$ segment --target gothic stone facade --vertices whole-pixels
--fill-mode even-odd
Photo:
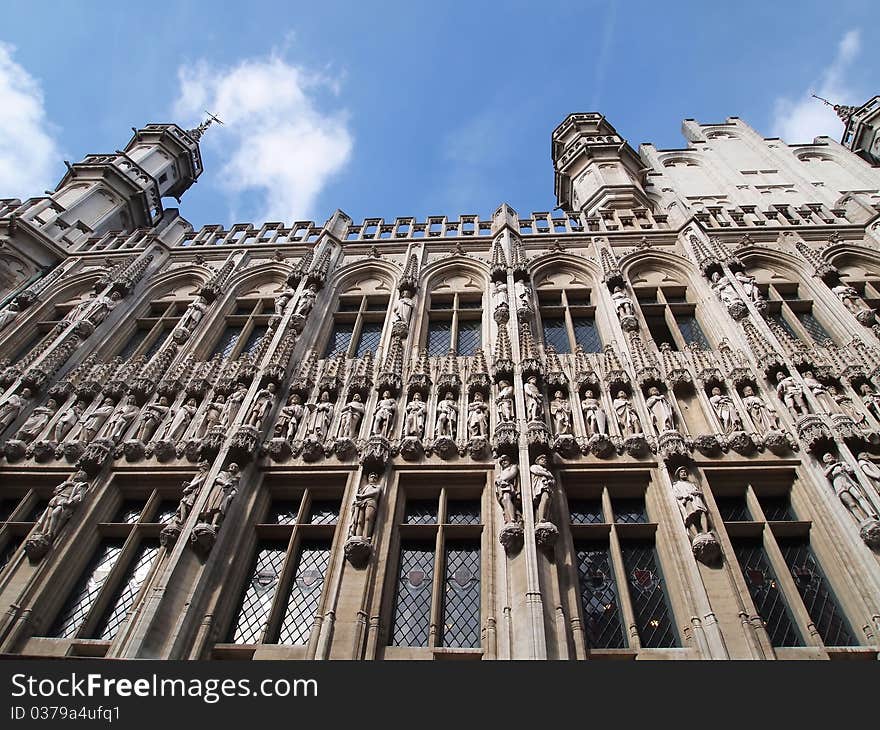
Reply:
[[[194,227],[162,201],[182,196],[203,170],[198,145],[207,124],[188,132],[172,124],[147,125],[118,153],[86,156],[44,197],[0,201],[0,652],[16,655],[125,658],[456,659],[783,659],[876,658],[880,647],[880,323],[880,170],[876,156],[876,99],[859,110],[847,110],[849,145],[822,138],[800,146],[762,137],[738,118],[718,124],[684,123],[685,149],[632,148],[600,114],[571,114],[551,135],[558,212],[522,216],[503,203],[492,217],[369,219],[357,224],[339,210],[326,222]]]

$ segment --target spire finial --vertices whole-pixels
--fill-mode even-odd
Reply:
[[[832,108],[843,122],[847,124],[852,115],[857,111],[858,107],[838,104],[834,104],[826,99],[815,94],[810,95],[820,101],[824,104]]]
[[[195,128],[187,131],[188,135],[198,142],[206,130],[215,122],[221,125],[224,124],[220,118],[214,114],[206,110],[205,112],[209,117]]]

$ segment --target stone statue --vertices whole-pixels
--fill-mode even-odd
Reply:
[[[495,404],[497,409],[498,423],[512,423],[514,419],[514,407],[513,400],[514,390],[508,381],[502,380],[498,382],[498,391]]]
[[[469,438],[474,438],[487,437],[488,433],[488,415],[489,409],[485,402],[483,394],[478,391],[475,392],[471,401],[468,406],[468,418],[467,425]]]
[[[434,438],[441,437],[455,438],[458,415],[458,407],[456,403],[452,392],[447,392],[442,400],[437,402]]]
[[[809,412],[805,403],[802,389],[792,376],[786,374],[781,371],[777,373],[777,395],[788,410],[792,417],[796,418]]]
[[[517,309],[531,309],[532,291],[528,284],[521,280],[517,280],[514,285],[515,295],[517,299]]]
[[[517,507],[520,496],[518,485],[519,468],[507,455],[501,455],[498,460],[494,483],[496,499],[502,508],[504,524],[512,524],[519,521]]]
[[[110,296],[100,295],[95,298],[95,307],[89,317],[89,321],[95,326],[99,325],[103,321],[116,305],[121,298],[120,292],[113,291]]]
[[[720,423],[725,434],[729,434],[743,429],[742,421],[732,398],[721,391],[720,387],[716,386],[712,388],[709,400],[717,418]]]
[[[17,302],[13,301],[7,307],[0,311],[0,332],[15,319],[20,312],[20,307]]]
[[[284,437],[290,443],[294,438],[305,411],[301,396],[297,393],[293,393],[289,398],[286,406],[282,407],[280,417],[275,427],[275,435]]]
[[[819,404],[826,413],[833,413],[835,410],[835,404],[828,390],[820,381],[815,378],[814,374],[810,371],[806,371],[802,376],[805,383],[816,399]]]
[[[531,422],[538,421],[543,421],[543,396],[537,384],[537,378],[534,376],[530,376],[524,385],[524,392],[526,403],[526,413],[527,421]]]
[[[684,467],[680,467],[676,470],[672,485],[673,494],[677,501],[686,527],[694,526],[698,534],[705,534],[709,532],[708,510],[701,489],[690,479],[688,469]]]
[[[356,392],[352,394],[350,401],[342,408],[338,432],[339,436],[343,438],[348,438],[353,440],[357,438],[361,422],[365,412],[365,408],[360,394]]]
[[[189,398],[186,402],[182,404],[178,410],[173,412],[173,417],[166,423],[156,441],[164,441],[177,442],[182,438],[198,408],[198,401],[194,398]]]
[[[182,496],[175,514],[172,518],[169,523],[178,529],[182,528],[186,520],[191,513],[196,499],[206,479],[210,465],[210,461],[201,461],[198,465],[198,469],[193,479],[188,482],[184,481]]]
[[[313,283],[302,291],[295,307],[294,314],[302,317],[306,317],[313,307],[317,294],[317,289]]]
[[[544,454],[539,454],[536,458],[534,464],[529,467],[532,478],[533,501],[535,512],[535,524],[551,522],[550,513],[552,504],[553,492],[556,485],[556,479],[548,467],[548,457]]]
[[[231,462],[226,468],[218,473],[212,485],[212,491],[206,504],[199,517],[200,521],[205,522],[216,528],[222,523],[232,502],[237,494],[240,476],[238,465]]]
[[[306,405],[310,411],[307,426],[307,434],[315,438],[320,441],[324,440],[328,432],[329,426],[332,419],[334,404],[330,401],[329,392],[323,391],[320,395],[317,403]]]
[[[607,415],[602,407],[601,402],[595,397],[594,392],[590,389],[584,390],[584,397],[581,403],[582,410],[584,415],[586,429],[588,437],[599,435],[605,436],[607,433]]]
[[[195,434],[196,438],[202,439],[209,433],[212,428],[220,423],[225,402],[225,398],[222,394],[218,394],[215,399],[207,405]]]
[[[91,442],[101,430],[103,426],[115,409],[115,404],[112,398],[104,398],[101,404],[85,417],[80,432],[80,440]]]
[[[865,310],[865,308],[857,291],[851,286],[842,283],[830,288],[835,295],[836,295],[849,311],[855,314]]]
[[[880,496],[880,468],[872,461],[867,453],[861,451],[857,457],[860,468],[862,472],[870,481],[873,486],[876,493]]]
[[[75,401],[70,409],[62,412],[53,429],[53,440],[59,443],[63,441],[77,423],[79,423],[86,405],[81,401]]]
[[[348,536],[369,540],[372,535],[378,503],[382,488],[379,474],[375,472],[369,472],[366,482],[360,485],[352,505],[351,518]]]
[[[854,469],[847,464],[840,462],[830,453],[825,453],[822,458],[825,467],[824,472],[839,499],[859,523],[878,519],[877,513],[864,493],[856,478]]]
[[[780,425],[775,410],[769,408],[760,396],[756,395],[752,387],[747,384],[743,389],[743,403],[751,419],[756,427],[762,432],[773,430],[780,430]]]
[[[635,316],[635,309],[633,301],[625,292],[621,286],[616,286],[612,294],[612,299],[619,319],[626,317],[631,317]]]
[[[567,435],[572,433],[571,414],[571,406],[568,399],[561,390],[557,390],[554,395],[554,399],[550,404],[550,411],[553,421],[553,429],[555,435]]]
[[[203,317],[208,305],[207,300],[201,296],[197,296],[187,307],[179,322],[178,327],[183,329],[191,334]]]
[[[613,402],[613,407],[616,414],[619,427],[622,434],[625,438],[637,435],[642,433],[642,428],[637,414],[632,404],[625,391],[620,390]]]
[[[763,297],[754,277],[743,271],[737,271],[733,275],[741,285],[747,297],[754,303],[758,303],[763,301]]]
[[[91,305],[96,294],[92,293],[88,298],[79,300],[76,305],[71,308],[63,317],[62,321],[69,323],[79,320],[84,313]]]
[[[419,391],[413,393],[412,398],[406,407],[405,432],[406,436],[420,439],[424,438],[426,412],[427,408]]]
[[[161,396],[157,402],[148,404],[143,409],[140,418],[140,423],[136,438],[145,443],[150,440],[156,431],[158,426],[165,418],[169,410],[168,400],[165,396]]]
[[[880,395],[877,394],[868,383],[863,383],[860,387],[860,391],[863,402],[867,410],[876,420],[880,421]]]
[[[386,438],[390,438],[393,427],[397,406],[395,399],[391,397],[391,391],[385,390],[382,395],[382,398],[377,401],[373,418],[372,431],[372,435]]]
[[[126,431],[140,410],[138,406],[134,395],[130,394],[124,398],[122,407],[114,412],[106,422],[103,429],[103,435],[108,438],[116,444],[120,442]]]
[[[251,407],[246,420],[246,425],[259,428],[272,406],[277,388],[274,382],[269,382],[265,387],[257,391],[254,401]]]
[[[17,438],[25,443],[29,443],[35,440],[48,423],[57,410],[57,402],[53,399],[49,399],[45,405],[36,407],[19,430],[17,434]]]
[[[834,385],[827,386],[827,392],[839,412],[850,417],[857,426],[862,426],[866,425],[867,419],[866,415],[857,409],[852,399],[845,393],[840,393]]]
[[[73,513],[75,509],[82,501],[89,487],[87,474],[82,471],[77,471],[69,478],[53,490],[53,495],[44,511],[35,524],[33,537],[41,536],[46,543],[51,544],[57,536],[61,529]]]
[[[247,387],[243,384],[239,384],[238,388],[231,394],[228,397],[223,405],[219,424],[227,428],[233,424],[237,416],[243,402],[247,394]]]
[[[401,293],[393,308],[392,315],[392,324],[402,323],[404,325],[408,325],[411,317],[414,306],[414,302],[411,290],[405,289]]]
[[[23,409],[31,399],[32,393],[30,389],[24,388],[20,394],[14,392],[4,403],[0,404],[0,433],[10,426],[18,417]]]
[[[500,307],[509,308],[509,302],[506,282],[499,281],[494,284],[495,309]]]
[[[712,288],[723,304],[728,307],[736,302],[741,301],[729,278],[716,271],[711,275]]]
[[[661,393],[657,387],[651,387],[648,392],[648,397],[646,400],[646,405],[651,414],[654,427],[658,434],[664,431],[675,430],[675,416],[670,403],[666,395]]]
[[[274,314],[280,317],[283,313],[290,301],[296,296],[296,290],[290,287],[285,287],[282,291],[277,294],[274,301]]]

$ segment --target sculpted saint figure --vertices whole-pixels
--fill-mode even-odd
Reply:
[[[675,426],[675,417],[670,403],[666,395],[661,393],[657,387],[650,387],[646,402],[647,408],[651,412],[653,425],[658,433],[663,431],[674,430]]]
[[[303,290],[295,306],[294,314],[304,317],[310,312],[314,304],[317,294],[317,290],[314,283]]]
[[[390,439],[397,407],[396,402],[391,396],[391,392],[387,390],[382,393],[382,398],[377,402],[373,418],[372,431],[372,435],[382,436]]]
[[[514,390],[508,381],[502,380],[498,382],[498,392],[495,403],[497,410],[499,423],[511,423],[514,419],[514,411],[513,398]]]
[[[86,405],[81,401],[76,401],[70,409],[63,412],[55,424],[53,430],[53,440],[59,443],[64,440],[76,424],[79,423]]]
[[[590,389],[584,390],[584,396],[581,405],[584,416],[587,435],[591,437],[598,434],[603,436],[607,434],[607,415],[601,405],[601,402],[595,397],[594,392]]]
[[[101,430],[103,426],[115,409],[114,401],[110,398],[105,398],[99,406],[95,409],[84,419],[80,433],[80,440],[91,442]]]
[[[863,383],[860,387],[860,391],[863,403],[870,414],[880,422],[880,395],[877,394],[868,383]]]
[[[530,466],[530,472],[532,477],[533,499],[536,523],[550,522],[550,511],[552,503],[553,491],[556,484],[555,478],[548,468],[548,460],[546,454],[541,454],[536,457],[534,464]]]
[[[169,410],[168,401],[165,396],[161,396],[157,402],[148,404],[143,408],[140,418],[140,423],[137,434],[137,439],[145,443],[150,440],[159,425],[165,418]]]
[[[70,517],[77,505],[81,503],[88,489],[88,476],[82,471],[77,471],[69,478],[53,490],[53,495],[44,511],[38,520],[34,528],[34,532],[43,536],[50,542],[54,541],[60,530]]]
[[[236,463],[230,463],[226,468],[218,473],[212,485],[212,492],[204,509],[200,516],[200,521],[207,522],[217,528],[224,520],[229,508],[237,493],[240,479],[239,468]]]
[[[488,433],[488,407],[485,402],[483,394],[478,391],[474,393],[473,398],[468,406],[468,418],[467,425],[469,438],[487,437]]]
[[[877,519],[878,515],[864,493],[856,478],[854,469],[847,464],[840,462],[830,453],[824,453],[822,460],[825,465],[824,474],[831,484],[840,500],[858,522],[863,522],[869,519]]]
[[[156,441],[166,441],[177,442],[182,438],[198,408],[198,403],[195,398],[191,398],[184,402],[180,407],[173,415],[172,419],[165,425]]]
[[[746,295],[754,304],[762,301],[763,297],[754,277],[743,271],[737,271],[733,275],[741,285]]]
[[[775,411],[769,408],[760,396],[756,395],[752,387],[747,384],[743,389],[743,403],[750,417],[757,428],[763,432],[780,429],[780,425]]]
[[[277,388],[274,382],[269,382],[266,387],[259,390],[256,395],[252,406],[246,420],[247,425],[259,428],[272,406]]]
[[[716,271],[711,275],[712,288],[716,293],[721,301],[728,306],[740,300],[729,278]]]
[[[89,317],[89,319],[96,327],[105,319],[109,313],[116,305],[122,296],[117,292],[113,291],[110,296],[100,295],[95,298],[95,307]]]
[[[851,286],[841,283],[831,288],[832,291],[851,312],[858,313],[864,309],[858,292]]]
[[[214,400],[208,404],[203,414],[198,428],[196,432],[196,438],[203,438],[209,433],[212,428],[220,423],[225,402],[225,398],[222,394],[218,394]]]
[[[454,399],[453,393],[447,392],[443,400],[438,401],[436,410],[435,433],[435,437],[439,437],[443,436],[451,438],[455,438],[456,427],[458,416],[458,407]]]
[[[228,397],[223,405],[219,424],[227,428],[232,425],[236,418],[243,402],[247,394],[247,387],[243,384],[239,384],[238,388]]]
[[[838,411],[850,417],[856,425],[863,426],[867,421],[865,414],[857,409],[852,399],[844,393],[839,393],[837,389],[834,385],[829,385],[827,388],[828,395],[835,405]]]
[[[351,395],[351,400],[346,404],[342,410],[338,431],[339,437],[348,438],[353,440],[357,438],[361,421],[363,417],[365,410],[361,395],[356,392]]]
[[[517,504],[519,499],[518,478],[518,466],[506,455],[501,455],[498,460],[494,483],[496,499],[502,508],[505,525],[517,522]]]
[[[413,393],[412,398],[406,407],[405,432],[406,436],[414,437],[420,439],[424,438],[425,423],[425,419],[427,407],[419,391]]]
[[[195,501],[206,479],[210,465],[210,461],[201,461],[198,465],[198,471],[190,482],[183,481],[184,486],[181,499],[176,512],[170,522],[180,528],[182,527],[192,510]]]
[[[507,284],[504,282],[498,281],[500,282],[495,282],[494,286],[495,308],[504,307],[509,309],[509,301],[508,297]]]
[[[31,389],[25,388],[19,393],[13,393],[4,403],[0,404],[0,434],[12,423],[17,419],[24,407],[31,398],[32,394]]]
[[[530,287],[523,280],[517,280],[514,285],[515,294],[517,299],[517,305],[518,309],[529,309],[531,306],[532,292]]]
[[[537,378],[531,375],[524,385],[524,393],[526,401],[526,415],[528,421],[543,421],[543,396],[537,384]]]
[[[281,316],[286,308],[289,302],[296,296],[296,290],[288,286],[276,295],[274,302],[274,312],[276,316]]]
[[[202,319],[207,307],[207,300],[199,296],[189,304],[180,321],[178,326],[186,330],[191,333]]]
[[[613,402],[613,407],[616,414],[619,427],[622,434],[625,438],[642,433],[641,425],[637,414],[632,404],[625,391],[620,390]]]
[[[118,444],[121,440],[125,432],[140,410],[138,406],[134,395],[130,394],[124,398],[122,407],[114,412],[106,422],[103,429],[103,435]]]
[[[317,404],[308,404],[309,412],[310,410],[307,428],[307,433],[321,441],[326,437],[332,417],[334,405],[330,400],[329,393],[325,391],[321,393]]]
[[[299,425],[305,412],[305,408],[302,403],[302,397],[297,393],[293,393],[289,398],[286,406],[282,407],[281,414],[274,431],[276,436],[282,436],[289,442],[293,440],[296,434]]]
[[[723,393],[719,387],[715,386],[712,389],[709,400],[725,434],[729,434],[742,429],[742,422],[731,397]]]
[[[0,332],[15,319],[20,312],[20,307],[17,302],[13,301],[4,309],[0,311]]]
[[[371,539],[379,499],[382,489],[379,473],[372,472],[367,475],[367,481],[361,484],[356,495],[352,507],[351,522],[349,532],[349,536],[367,539]]]
[[[814,375],[811,371],[806,371],[803,376],[804,382],[816,398],[823,410],[829,413],[833,413],[835,404],[826,386],[816,379]]]
[[[395,303],[392,314],[392,324],[401,323],[408,325],[413,310],[414,304],[411,291],[405,288],[401,293],[398,299]]]
[[[792,376],[786,374],[781,371],[777,373],[777,394],[779,398],[789,411],[792,416],[796,418],[809,412],[805,403],[802,389]]]
[[[866,452],[860,452],[857,457],[860,468],[862,472],[871,482],[876,493],[880,494],[880,468],[872,461]]]
[[[550,410],[553,420],[554,434],[559,435],[571,434],[572,430],[571,425],[571,406],[563,391],[557,390],[554,395],[554,399],[550,404]]]
[[[686,467],[680,467],[676,470],[672,485],[673,493],[677,501],[686,527],[694,526],[699,534],[709,533],[708,510],[701,490],[689,477],[689,473]]]
[[[29,443],[35,440],[57,410],[57,402],[53,399],[49,399],[45,405],[36,407],[19,430],[16,437],[23,442]]]
[[[621,286],[616,286],[612,294],[612,299],[619,319],[627,317],[635,316],[635,308],[632,300],[625,292]]]

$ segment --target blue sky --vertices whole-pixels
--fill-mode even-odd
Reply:
[[[312,218],[322,223],[338,206],[354,218],[476,214],[487,216],[504,200],[522,213],[554,208],[550,139],[551,130],[571,111],[602,111],[633,146],[683,147],[679,128],[684,117],[710,123],[738,115],[768,136],[779,135],[791,143],[807,142],[820,133],[839,137],[841,128],[833,113],[807,98],[812,90],[845,103],[860,103],[880,91],[880,60],[868,35],[876,25],[876,0],[824,2],[615,2],[611,0],[547,2],[259,2],[239,3],[7,2],[0,32],[0,197],[31,197],[54,185],[63,175],[63,160],[121,148],[133,127],[154,121],[173,121],[191,127],[206,106],[226,120],[226,126],[210,130],[202,145],[206,171],[183,199],[180,211],[195,224]]]

